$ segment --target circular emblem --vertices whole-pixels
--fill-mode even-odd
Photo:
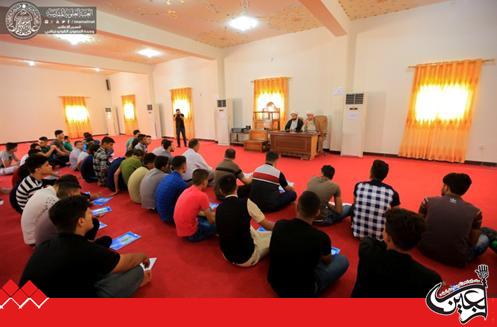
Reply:
[[[34,37],[38,32],[41,26],[41,14],[37,6],[29,2],[18,2],[9,7],[5,17],[5,22],[8,32],[14,37],[20,39],[28,39]]]

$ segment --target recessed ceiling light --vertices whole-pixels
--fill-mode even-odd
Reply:
[[[254,28],[258,25],[258,21],[255,18],[248,16],[243,15],[233,19],[229,22],[229,26],[243,32]]]
[[[86,34],[59,34],[54,36],[57,38],[68,42],[72,45],[77,45],[81,43],[88,43],[93,41],[93,36]]]
[[[25,62],[30,66],[35,66],[35,62],[33,61],[28,60],[28,61]]]
[[[180,4],[184,4],[185,1],[183,0],[149,0],[150,2],[155,3],[162,4],[171,5],[175,3]]]
[[[155,57],[161,55],[161,52],[158,51],[150,48],[146,48],[139,51],[138,52],[139,55],[145,56],[149,58]]]
[[[101,69],[97,67],[93,69],[97,72],[100,72],[101,70]]]

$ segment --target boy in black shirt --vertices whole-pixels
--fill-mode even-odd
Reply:
[[[270,244],[270,264],[268,276],[268,280],[275,292],[282,297],[314,297],[319,295],[332,283],[342,276],[348,268],[349,264],[347,258],[339,254],[331,256],[331,240],[327,234],[312,226],[312,222],[320,215],[321,200],[314,192],[304,191],[298,201],[297,212],[297,218],[290,220],[280,220],[275,224]]]
[[[221,193],[224,197],[223,201],[218,207],[216,211],[216,228],[219,235],[220,246],[225,258],[232,263],[241,267],[250,267],[255,265],[268,253],[271,235],[271,232],[263,232],[255,230],[251,225],[251,218],[267,230],[273,230],[274,223],[266,219],[261,210],[249,199],[239,199],[237,195],[237,177],[231,174],[221,177],[217,184]]]
[[[440,276],[435,272],[425,267],[411,258],[408,251],[415,247],[419,241],[424,230],[424,221],[420,216],[413,212],[404,209],[396,208],[385,212],[386,223],[383,235],[384,242],[368,237],[362,239],[359,248],[359,260],[356,284],[352,293],[352,297],[371,297],[406,298],[425,297],[431,288],[442,281]]]
[[[25,268],[20,281],[21,287],[29,280],[49,297],[75,298],[80,297],[129,297],[141,286],[149,282],[151,278],[150,271],[144,272],[139,263],[149,266],[149,258],[143,254],[120,254],[95,243],[89,242],[84,235],[93,228],[92,216],[87,198],[82,196],[75,196],[63,199],[56,203],[49,211],[50,219],[56,227],[59,233],[57,237],[43,243],[38,246],[29,260]]]

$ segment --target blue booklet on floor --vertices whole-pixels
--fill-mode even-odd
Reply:
[[[95,209],[91,211],[93,216],[99,216],[104,215],[104,214],[112,211],[112,209],[108,206],[104,207],[103,207],[96,209]]]
[[[279,186],[278,189],[280,193],[284,193],[285,191],[282,186]],[[291,182],[287,182],[289,186],[293,187],[295,184],[296,183]]]
[[[108,226],[108,225],[100,221],[99,230],[104,228]]]
[[[102,197],[98,198],[94,200],[93,199],[93,203],[94,205],[98,205],[100,206],[105,204],[111,200],[113,198],[111,197]]]
[[[266,232],[267,230],[263,227],[261,226],[256,230],[262,232]]]
[[[211,210],[215,210],[219,205],[219,203],[210,202],[210,206]]]
[[[112,240],[112,244],[111,244],[110,248],[114,250],[118,250],[131,243],[141,238],[141,236],[132,232],[128,232],[124,234],[123,234]]]
[[[335,247],[332,247],[331,251],[331,255],[333,256],[338,254],[340,253],[340,249]]]

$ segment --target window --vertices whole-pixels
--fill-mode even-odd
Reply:
[[[89,115],[88,111],[86,107],[82,105],[67,105],[65,109],[66,117],[67,121],[70,122],[83,122],[89,119]]]
[[[432,160],[438,160],[464,163],[467,149],[469,132],[471,127],[476,93],[478,86],[482,62],[481,59],[459,61],[423,64],[416,66],[413,82],[412,93],[405,125],[404,134],[398,155],[405,157]]]
[[[185,99],[175,99],[173,103],[173,114],[175,114],[175,110],[177,109],[181,109],[180,110],[187,118],[190,117],[190,104],[189,100]]]
[[[90,116],[85,102],[85,98],[80,96],[63,96],[62,99],[64,113],[67,129],[68,136],[73,137],[82,137],[84,132],[91,132],[90,120]]]
[[[188,139],[195,138],[194,125],[194,120],[193,118],[194,114],[194,110],[192,98],[192,88],[187,87],[187,88],[170,89],[170,94],[171,92],[172,115],[176,114],[176,109],[180,109],[181,112],[184,116],[184,121],[186,137]]]
[[[138,129],[138,124],[136,112],[135,95],[126,95],[122,97],[122,104],[124,120],[125,134],[132,135],[132,131]]]
[[[285,123],[286,113],[288,110],[288,77],[279,77],[277,78],[259,79],[254,81],[254,96],[253,111],[257,113],[254,116],[254,128],[262,128],[260,127],[279,130]],[[269,112],[274,111],[276,107],[279,114],[275,114],[271,115],[258,113],[262,111]],[[264,126],[258,126],[262,121]]]
[[[130,120],[134,120],[135,118],[135,111],[134,104],[132,103],[128,103],[124,104],[124,115],[125,119]]]
[[[437,120],[445,121],[460,120],[464,117],[468,108],[468,103],[470,91],[467,87],[460,85],[441,86],[437,85],[424,85],[426,86],[421,86],[416,98],[415,115],[417,121],[424,121],[431,122]]]
[[[280,93],[263,93],[258,96],[257,101],[257,110],[259,111],[263,111],[267,106],[267,104],[272,102],[276,108],[283,108],[284,106],[284,96]]]

